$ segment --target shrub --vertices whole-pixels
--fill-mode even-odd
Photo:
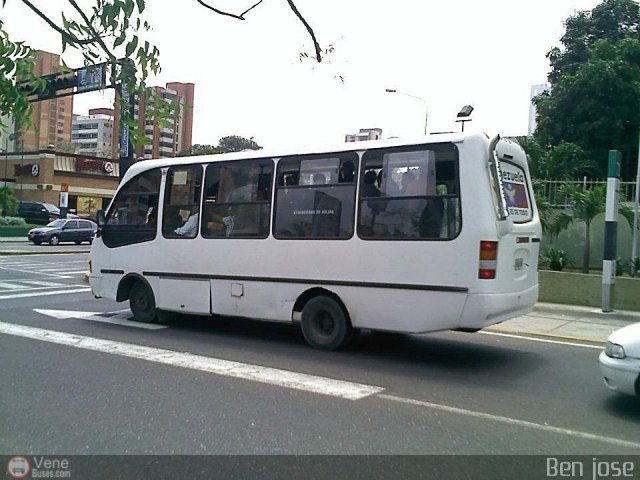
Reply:
[[[546,252],[543,258],[544,262],[548,265],[551,270],[556,271],[562,271],[564,267],[568,266],[570,264],[570,260],[568,255],[566,251],[559,249],[553,248],[549,248]]]
[[[26,224],[25,220],[23,218],[19,217],[0,217],[0,226],[25,226]]]

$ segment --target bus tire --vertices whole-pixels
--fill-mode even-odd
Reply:
[[[131,310],[136,321],[146,323],[156,323],[158,318],[154,295],[150,287],[141,281],[136,281],[131,288],[129,295],[129,301]]]
[[[353,330],[349,320],[345,311],[337,301],[328,296],[321,295],[312,298],[305,305],[302,311],[301,318],[301,324],[303,335],[306,340],[312,347],[323,350],[336,350],[346,345],[351,339],[353,335]]]

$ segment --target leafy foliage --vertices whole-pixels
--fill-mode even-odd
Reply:
[[[517,137],[516,139],[528,155],[530,169],[533,177],[539,179],[572,179],[586,175],[591,176],[597,174],[598,168],[595,162],[588,159],[583,149],[576,144],[562,141],[559,145],[555,146],[543,147],[535,137]]]
[[[179,110],[177,105],[158,100],[156,92],[147,88],[146,81],[150,75],[160,73],[159,49],[141,37],[143,33],[150,30],[151,26],[142,16],[145,9],[145,0],[96,0],[80,3],[76,0],[66,0],[61,6],[61,20],[58,24],[48,17],[29,0],[20,1],[50,28],[60,34],[63,54],[68,48],[79,50],[83,57],[85,67],[105,62],[110,73],[108,83],[112,86],[122,85],[129,94],[135,94],[140,98],[145,98],[151,107],[145,112],[149,118],[155,117],[163,121],[173,114],[177,115]],[[41,79],[34,77],[35,51],[21,42],[12,42],[0,23],[0,56],[2,60],[0,84],[2,95],[0,114],[13,114],[18,128],[31,127],[28,119],[32,109],[28,101],[29,95],[44,90],[46,83]],[[131,128],[130,135],[134,144],[143,143],[144,133],[133,119],[129,99],[125,98],[123,102],[123,119]],[[64,63],[60,71],[69,71]]]
[[[562,271],[566,266],[570,265],[571,261],[566,251],[559,249],[553,248],[549,248],[544,254],[543,261],[548,264],[549,268],[554,271]]]
[[[0,226],[22,227],[26,225],[25,219],[20,217],[7,216],[4,216],[0,217]]]
[[[190,156],[216,154],[223,153],[238,152],[248,150],[259,150],[263,148],[257,144],[251,136],[250,140],[240,136],[233,135],[220,138],[217,146],[196,144],[178,153],[178,156]]]
[[[17,211],[17,202],[10,187],[5,185],[6,186],[0,186],[0,210],[2,210],[2,216],[6,217],[15,215]]]
[[[537,106],[538,120],[535,136],[541,145],[560,146],[563,142],[578,145],[587,159],[597,161],[597,175],[606,176],[607,150],[615,148],[623,153],[623,177],[632,178],[637,154],[637,133],[640,126],[640,55],[640,8],[634,0],[605,0],[592,10],[579,12],[568,18],[565,24],[566,29],[561,41],[563,48],[554,47],[547,53],[552,69],[548,77],[551,84],[551,91],[543,93],[534,100]]]

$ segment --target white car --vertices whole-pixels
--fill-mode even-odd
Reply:
[[[612,333],[609,337],[604,350],[600,355],[599,359],[601,371],[604,377],[605,385],[611,390],[622,393],[640,396],[640,322],[622,328]]]

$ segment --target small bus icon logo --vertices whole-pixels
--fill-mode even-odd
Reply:
[[[16,456],[9,459],[7,466],[7,472],[11,478],[20,479],[26,478],[29,474],[30,470],[30,465],[26,457],[20,456]]]

